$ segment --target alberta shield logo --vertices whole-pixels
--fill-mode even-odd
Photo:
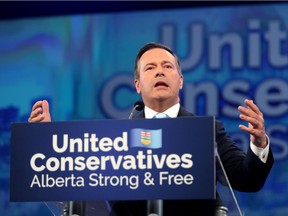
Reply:
[[[141,134],[141,138],[140,139],[142,144],[146,145],[150,145],[151,143],[151,132],[145,131],[141,131],[140,136]]]
[[[134,128],[136,129],[131,129],[130,137],[129,142],[130,140],[130,147],[139,147],[155,149],[163,147],[162,146],[162,129],[158,129],[154,130],[139,128]]]

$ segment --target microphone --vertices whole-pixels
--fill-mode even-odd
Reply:
[[[129,119],[131,119],[133,117],[135,110],[139,111],[143,110],[145,105],[144,104],[142,101],[136,101],[134,104],[134,106],[128,118]]]
[[[163,216],[163,200],[147,200],[147,216]]]
[[[71,216],[85,216],[85,202],[83,201],[70,201],[68,205],[69,205],[69,209],[67,213],[67,208],[64,215]]]

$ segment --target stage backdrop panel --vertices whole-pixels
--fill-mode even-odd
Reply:
[[[80,15],[7,20],[0,20],[0,153],[1,215],[25,215],[25,211],[37,215],[43,215],[38,204],[18,204],[8,203],[10,122],[27,121],[32,105],[36,100],[45,99],[49,101],[53,120],[76,120],[118,118],[127,118],[134,102],[140,98],[136,93],[133,84],[133,73],[134,59],[139,48],[145,43],[152,41],[163,43],[171,47],[179,55],[184,75],[184,87],[181,93],[181,104],[193,113],[200,115],[213,115],[222,120],[233,138],[242,149],[246,150],[249,145],[249,136],[239,131],[238,124],[242,123],[238,118],[237,106],[243,104],[244,97],[253,99],[259,106],[265,117],[266,128],[276,160],[271,173],[263,189],[256,194],[236,193],[239,203],[245,214],[262,216],[271,215],[280,216],[288,214],[288,191],[284,190],[288,187],[288,131],[287,101],[288,97],[288,66],[288,20],[286,4],[257,5],[185,9],[178,9]]]

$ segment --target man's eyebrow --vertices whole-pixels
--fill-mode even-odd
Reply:
[[[144,65],[144,67],[146,67],[151,65],[154,66],[158,64],[155,62],[150,62]]]
[[[146,68],[148,66],[155,66],[158,64],[155,62],[150,62],[146,64],[145,63],[144,68]],[[172,64],[174,63],[168,60],[165,60],[161,62],[161,65],[168,64],[174,65]]]
[[[173,64],[171,61],[165,60],[160,63],[162,64],[167,64],[165,63]]]

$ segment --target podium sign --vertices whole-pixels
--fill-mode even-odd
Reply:
[[[159,199],[215,199],[214,117],[186,117],[171,119],[137,119],[82,121],[35,123],[16,123],[12,125],[11,142],[11,160],[10,201],[46,201],[89,200],[136,200]]]

